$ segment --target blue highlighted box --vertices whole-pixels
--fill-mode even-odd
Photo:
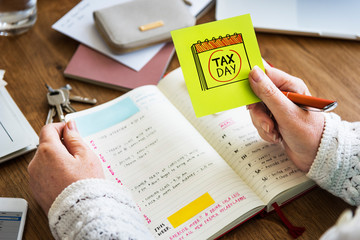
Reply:
[[[108,107],[86,115],[78,117],[74,119],[76,123],[79,132],[82,137],[86,137],[115,125],[127,119],[135,114],[140,111],[134,102],[128,97]]]

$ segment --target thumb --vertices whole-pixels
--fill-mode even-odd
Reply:
[[[258,66],[254,66],[249,75],[249,82],[251,87],[254,92],[265,104],[272,113],[275,118],[279,117],[282,119],[285,114],[285,120],[288,112],[293,110],[297,106],[291,102],[275,85],[271,80]]]
[[[71,120],[67,122],[63,132],[64,143],[70,154],[71,154],[75,157],[76,156],[85,156],[87,151],[90,149],[88,147],[81,137],[77,129],[76,124],[74,120]]]

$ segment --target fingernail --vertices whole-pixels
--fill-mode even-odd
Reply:
[[[67,122],[67,126],[69,130],[73,130],[77,131],[76,125],[74,120],[71,120]]]
[[[261,126],[263,130],[267,133],[269,133],[269,128],[270,128],[269,124],[265,123],[261,123]]]
[[[273,141],[274,143],[278,143],[279,142],[279,138],[277,134],[274,134],[273,137]]]
[[[252,70],[250,71],[250,75],[253,81],[255,82],[259,82],[261,79],[260,72],[258,71],[262,71],[258,66],[254,66]]]

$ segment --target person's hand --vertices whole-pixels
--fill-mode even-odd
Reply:
[[[310,95],[309,91],[305,84],[302,80],[270,66],[265,63],[266,75],[257,65],[253,68],[249,75],[250,86],[254,92],[263,102],[250,105],[248,107],[254,125],[257,129],[259,134],[264,140],[275,143],[281,141],[289,157],[301,171],[308,172],[315,158],[320,142],[324,126],[324,116],[322,113],[306,111],[302,109],[289,100],[280,90],[295,92],[302,94]]]
[[[45,125],[41,131],[39,146],[35,155],[28,167],[30,187],[34,197],[46,214],[58,195],[70,184],[79,180],[89,178],[104,178],[104,174],[99,160],[96,155],[86,144],[81,138],[76,128],[74,121],[70,121],[65,126],[65,123],[58,123]]]

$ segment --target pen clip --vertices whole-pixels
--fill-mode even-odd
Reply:
[[[337,102],[336,101],[332,103],[331,103],[323,108],[323,111],[328,112],[326,111],[331,111],[337,107]]]
[[[300,108],[307,111],[318,112],[328,112],[334,110],[337,106],[337,102],[334,102],[329,104],[323,108],[316,108],[308,106],[297,104]]]

